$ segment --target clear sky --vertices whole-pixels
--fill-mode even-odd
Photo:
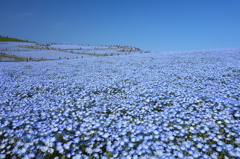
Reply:
[[[135,46],[146,50],[159,51],[195,50],[204,49],[227,48],[240,48],[240,0],[67,0],[0,0],[0,35],[36,41],[42,43],[54,42],[58,43],[99,45],[103,44],[110,45],[118,44]]]

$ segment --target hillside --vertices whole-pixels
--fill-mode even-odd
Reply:
[[[15,38],[11,38],[7,36],[8,37],[4,36],[0,36],[0,41],[6,41],[19,42],[31,42],[27,40],[25,40]]]
[[[72,59],[96,56],[104,56],[125,55],[145,52],[138,48],[130,46],[110,45],[85,45],[81,44],[76,45],[72,44],[55,44],[57,43],[43,44],[30,42],[23,40],[6,37],[1,37],[0,44],[0,62],[4,62],[11,61],[9,62],[18,61],[30,61],[54,60],[67,59]],[[21,58],[21,60],[18,59]]]
[[[118,56],[88,56],[66,60],[59,60],[36,62],[0,62],[0,122],[0,158],[71,158],[75,159],[86,158],[149,158],[153,159],[162,158],[176,158],[197,159],[202,158],[235,159],[240,158],[240,105],[239,101],[240,93],[239,85],[240,81],[240,49],[228,49],[223,50],[153,53],[144,54],[136,53]],[[51,45],[50,48],[71,49],[80,46]],[[81,46],[85,51],[87,46]],[[44,52],[34,52],[39,54]]]

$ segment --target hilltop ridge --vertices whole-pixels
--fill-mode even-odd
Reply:
[[[1,42],[4,41],[19,42],[30,42],[35,43],[35,42],[27,40],[20,39],[16,38],[12,38],[7,36],[0,36],[0,40]]]

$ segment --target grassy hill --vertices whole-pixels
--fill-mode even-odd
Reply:
[[[14,38],[11,38],[7,36],[8,37],[2,36],[0,36],[0,41],[7,41],[20,42],[31,42],[31,41]]]

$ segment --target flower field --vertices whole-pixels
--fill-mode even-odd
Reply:
[[[0,158],[72,158],[76,159],[87,158],[184,158],[194,159],[201,158],[207,159],[212,158],[240,158],[240,49],[224,49],[220,50],[135,54],[116,56],[81,58],[70,60],[63,60],[36,62],[16,62],[0,63]]]
[[[139,53],[143,52],[143,51],[137,48],[129,46],[111,45],[110,46],[106,45],[101,45],[97,46],[93,45],[84,45],[62,44],[54,44],[56,43],[50,44],[29,43],[25,42],[6,42],[8,41],[1,42],[0,40],[0,62],[3,61],[15,61],[12,59],[7,59],[5,58],[1,59],[1,54],[15,56],[13,57],[32,58],[35,60],[43,59],[48,60],[69,59],[84,58],[88,58],[92,56],[104,56],[123,55],[131,53]]]

